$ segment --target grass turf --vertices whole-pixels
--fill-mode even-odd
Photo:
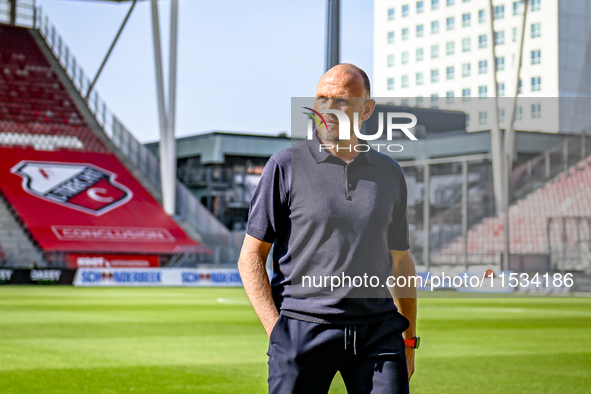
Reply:
[[[242,290],[223,288],[88,288],[29,286],[2,286],[0,290],[0,392],[6,394],[35,393],[266,393],[267,339]],[[419,332],[423,339],[422,347],[417,352],[416,373],[411,382],[412,393],[589,393],[591,385],[591,298],[421,298],[419,302]],[[337,375],[330,393],[346,393],[341,379]]]

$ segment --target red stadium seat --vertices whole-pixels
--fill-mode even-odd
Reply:
[[[47,135],[60,135],[74,137],[81,142],[82,146],[78,144],[67,147],[59,147],[58,149],[108,153],[108,149],[83,120],[83,116],[73,104],[71,99],[27,28],[0,25],[0,133],[17,133]],[[0,145],[5,145],[9,137],[0,135]]]

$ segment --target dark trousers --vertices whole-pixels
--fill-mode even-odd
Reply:
[[[408,327],[408,320],[401,315],[396,318],[374,323],[351,325],[318,324],[294,319],[281,315],[271,334],[268,353],[269,359],[269,393],[276,394],[302,393],[307,394],[326,394],[336,373],[340,371],[349,394],[372,393],[384,393],[407,394],[409,389],[404,340],[401,333]]]

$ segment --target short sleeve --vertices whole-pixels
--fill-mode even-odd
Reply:
[[[278,231],[283,222],[283,217],[285,214],[285,192],[286,188],[284,184],[285,179],[281,168],[277,162],[272,156],[266,164],[250,204],[246,233],[251,236],[265,242],[272,243],[276,240]]]
[[[397,193],[398,197],[395,204],[391,223],[388,229],[388,244],[389,250],[393,250],[404,251],[410,249],[409,237],[409,233],[407,211],[407,188],[405,179],[402,170],[400,168],[400,179],[396,193]]]

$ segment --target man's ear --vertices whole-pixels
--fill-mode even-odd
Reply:
[[[375,108],[376,104],[375,100],[371,99],[369,99],[365,101],[364,106],[364,110],[362,115],[361,118],[362,121],[366,121],[370,117],[373,112]]]

